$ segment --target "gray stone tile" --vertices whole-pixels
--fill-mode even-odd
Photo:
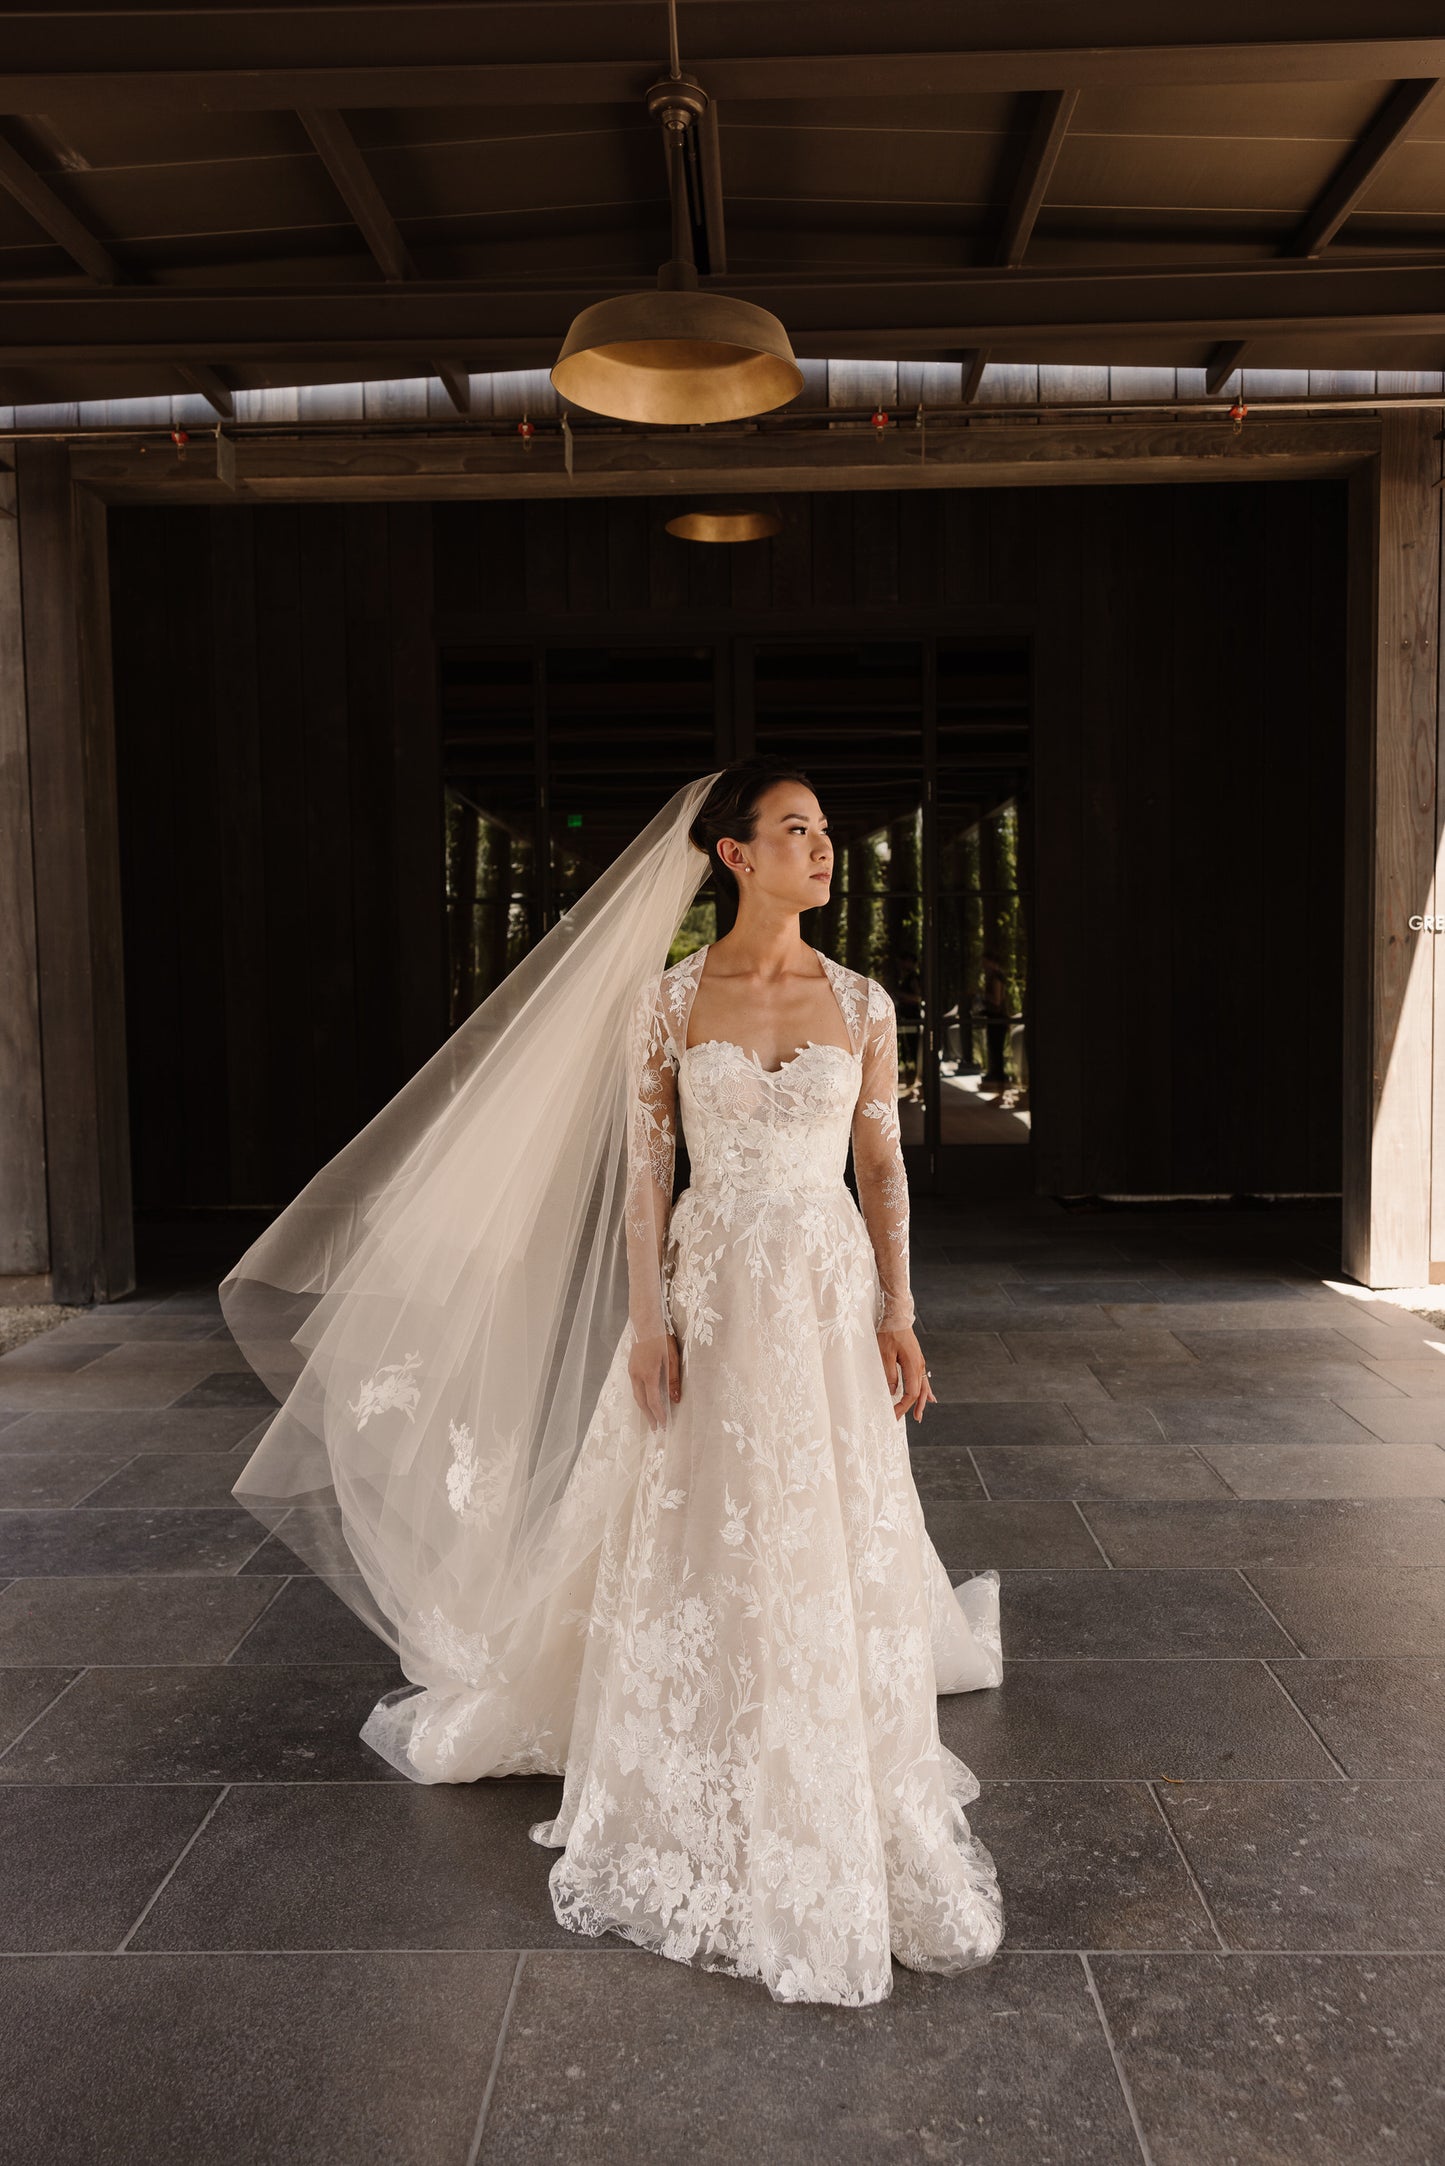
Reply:
[[[511,1955],[461,1952],[262,1955],[48,1956],[12,1959],[0,1968],[0,2026],[8,2051],[7,2133],[18,2161],[105,2161],[108,2166],[261,2166],[355,2166],[369,2160],[392,2166],[462,2166],[469,2152],[516,1963]]]
[[[1445,1359],[1436,1353],[1429,1359],[1395,1359],[1366,1357],[1371,1371],[1385,1383],[1414,1400],[1445,1400]]]
[[[117,1949],[221,1792],[217,1786],[119,1786],[0,1788],[0,1852],[6,1860],[6,1900],[0,1908],[0,1953]]]
[[[407,1781],[360,1740],[358,1730],[381,1694],[405,1682],[394,1660],[349,1665],[92,1668],[0,1760],[0,1782]]]
[[[106,1350],[94,1373],[104,1376],[126,1373],[178,1375],[184,1383],[193,1383],[217,1373],[252,1375],[251,1367],[232,1340],[133,1340]]]
[[[1154,2166],[1385,2166],[1440,2166],[1439,2040],[1445,2022],[1445,1959],[1433,1956],[1157,1955],[1110,1953],[1090,1961]]]
[[[36,1665],[29,1667],[0,1667],[0,1753],[9,1747],[69,1685],[78,1673],[75,1669]]]
[[[1010,1949],[1217,1948],[1220,1944],[1148,1786],[1139,1782],[989,1781],[967,1810],[972,1832],[986,1843],[997,1867],[1005,1900],[1006,1946]]]
[[[1010,1566],[1106,1569],[1106,1561],[1074,1506],[1065,1502],[974,1502],[923,1497],[925,1524],[943,1562],[951,1568],[983,1569]]]
[[[1339,1771],[1261,1662],[1206,1660],[1013,1660],[1005,1641],[1005,1678],[999,1688],[940,1697],[940,1735],[979,1777],[1160,1778],[1201,1779],[1309,1776],[1326,1779]]]
[[[153,1508],[0,1511],[0,1570],[18,1576],[175,1572],[235,1572],[264,1538],[264,1530],[250,1513],[237,1506],[232,1509]]]
[[[1330,1327],[1359,1351],[1370,1355],[1397,1358],[1420,1358],[1431,1335],[1430,1327],[1422,1327],[1419,1320],[1397,1325],[1383,1324],[1369,1318],[1348,1314],[1330,1316]]]
[[[46,1332],[0,1357],[0,1385],[19,1373],[72,1373],[97,1362],[112,1350],[114,1341],[64,1339],[56,1332]]]
[[[243,1449],[217,1453],[186,1452],[137,1454],[100,1483],[87,1497],[85,1509],[169,1506],[237,1508],[231,1491],[249,1455]],[[4,1461],[0,1457],[0,1482],[4,1474]]]
[[[997,1336],[1011,1358],[1026,1367],[1032,1364],[1048,1366],[1060,1363],[1122,1360],[1195,1368],[1194,1359],[1171,1333],[1151,1327],[1136,1331],[1116,1328],[1101,1331],[1019,1332],[1005,1330]]]
[[[915,1484],[921,1497],[943,1500],[982,1499],[985,1493],[970,1453],[959,1447],[922,1444],[911,1447],[910,1460]]]
[[[305,1574],[286,1581],[229,1659],[237,1663],[326,1663],[368,1661],[386,1651],[386,1645],[326,1581]],[[264,1586],[268,1583],[241,1573],[236,1583]],[[356,1586],[365,1586],[358,1576]]]
[[[349,1783],[258,1785],[233,1788],[135,1937],[136,1948],[577,1948],[577,1937],[555,1919],[547,1877],[558,1853],[530,1840],[530,1825],[555,1816],[561,1800],[561,1781],[512,1777],[460,1785]]]
[[[1445,1565],[1445,1506],[1437,1500],[1324,1500],[1098,1503],[1081,1509],[1110,1561],[1117,1567],[1219,1566],[1348,1564]]]
[[[1140,1444],[1091,1444],[1086,1442],[1070,1446],[976,1447],[974,1457],[990,1498],[1179,1498],[1228,1497],[1229,1484],[1191,1449],[1169,1446],[1154,1450]]]
[[[1160,1274],[1151,1283],[1143,1305],[1177,1306],[1181,1308],[1234,1306],[1240,1308],[1260,1306],[1277,1307],[1300,1301],[1299,1288],[1279,1277],[1210,1277],[1205,1275],[1181,1277],[1174,1282]]]
[[[170,1405],[184,1387],[184,1379],[161,1373],[114,1371],[101,1375],[101,1360],[70,1374],[47,1370],[0,1370],[0,1407],[19,1412],[156,1409]]]
[[[0,1432],[4,1431],[26,1417],[14,1410],[5,1409],[0,1411]]]
[[[931,1363],[935,1353],[955,1363],[963,1361],[992,1369],[1013,1367],[1013,1362],[998,1333],[986,1330],[938,1329],[921,1322],[918,1327],[927,1358]]]
[[[1385,1441],[1445,1444],[1445,1405],[1433,1398],[1405,1399],[1372,1398],[1356,1400],[1343,1395],[1338,1402],[1340,1409],[1366,1430]]]
[[[1445,1665],[1438,1659],[1426,1662],[1316,1658],[1289,1665],[1273,1665],[1287,1691],[1349,1776],[1363,1779],[1445,1776]]]
[[[178,1408],[234,1406],[262,1409],[274,1407],[277,1403],[261,1379],[252,1370],[241,1371],[220,1370],[201,1379],[174,1401]]]
[[[1240,1575],[1228,1571],[1102,1572],[1010,1570],[1001,1575],[1002,1640],[1007,1657],[1242,1658],[1295,1655],[1296,1647]]]
[[[103,1664],[204,1664],[225,1661],[274,1596],[279,1583],[219,1574],[170,1574],[151,1577],[136,1575],[109,1577],[92,1576],[13,1579],[0,1594],[0,1663]]]
[[[935,1296],[929,1305],[929,1348],[942,1350],[941,1341],[983,1333],[1052,1336],[1062,1329],[1085,1331],[1094,1336],[1108,1333],[1112,1321],[1098,1302],[1076,1302],[1025,1307],[1011,1298],[1002,1301],[948,1300]]]
[[[69,1507],[95,1491],[126,1462],[124,1453],[95,1454],[57,1447],[30,1451],[0,1451],[0,1509],[57,1508]]]
[[[994,1367],[937,1355],[930,1346],[927,1359],[933,1388],[940,1403],[961,1400],[983,1403],[1063,1401],[1072,1402],[1105,1401],[1104,1386],[1084,1364],[1024,1368],[1014,1364]]]
[[[585,2161],[587,2166],[638,2166],[639,2159],[730,2166],[738,2160],[827,2162],[827,2166],[916,2166],[920,2160],[967,2159],[970,2166],[1011,2166],[1021,2158],[1079,2166],[1121,2166],[1136,2155],[1127,2114],[1081,1966],[1070,1956],[1001,1954],[977,1970],[952,1979],[895,1969],[892,1997],[865,2009],[774,2003],[761,1986],[622,1950],[604,1955],[562,1952],[525,1957],[480,2151],[486,2166],[537,2166],[542,2160]]]
[[[1110,1394],[1120,1399],[1141,1398],[1163,1407],[1176,1399],[1266,1400],[1276,1397],[1294,1399],[1309,1395],[1357,1399],[1376,1396],[1398,1396],[1397,1387],[1367,1367],[1345,1363],[1286,1364],[1196,1364],[1187,1369],[1161,1364],[1096,1361],[1092,1372]]]
[[[223,1313],[216,1286],[176,1291],[153,1303],[154,1313],[158,1316],[194,1315],[219,1322]]]
[[[911,1431],[909,1437],[931,1449],[936,1446],[1070,1444],[1078,1442],[1082,1433],[1079,1418],[1067,1405],[1057,1402],[1035,1404],[962,1401],[930,1407],[915,1439]],[[1108,1401],[1101,1401],[1100,1413],[1112,1412]]]
[[[1171,1442],[1204,1448],[1215,1443],[1252,1443],[1361,1444],[1369,1441],[1372,1431],[1338,1405],[1317,1395],[1298,1399],[1277,1398],[1230,1400],[1211,1398],[1173,1400],[1159,1410],[1158,1421]],[[1382,1407],[1403,1407],[1407,1402],[1377,1400],[1366,1403]]]
[[[1198,1449],[1239,1497],[1266,1499],[1303,1498],[1445,1497],[1445,1452],[1431,1444],[1388,1444],[1371,1438],[1362,1444],[1285,1442],[1213,1442]]]
[[[158,1307],[137,1313],[119,1313],[113,1308],[99,1307],[56,1327],[55,1336],[70,1341],[106,1341],[112,1344],[151,1341],[201,1341],[216,1329],[220,1321],[220,1310],[184,1314]]]
[[[312,1568],[305,1555],[294,1550],[278,1532],[269,1533],[254,1554],[240,1568],[241,1576],[282,1577],[311,1574]],[[296,1515],[287,1514],[288,1521]],[[262,1531],[258,1520],[257,1531]]]
[[[1159,1417],[1151,1407],[1137,1403],[1127,1404],[1105,1398],[1069,1408],[1089,1441],[1097,1443],[1158,1445],[1171,1441]],[[987,1441],[1013,1441],[1009,1439],[991,1439]]]
[[[1059,1241],[1020,1255],[1015,1269],[1025,1283],[1071,1279],[1084,1283],[1138,1278],[1137,1264],[1115,1243]]]
[[[250,1437],[258,1440],[266,1424],[265,1413],[250,1406],[206,1409],[123,1411],[68,1411],[64,1409],[12,1415],[10,1425],[0,1432],[0,1457],[9,1451],[59,1448],[117,1453],[126,1458],[140,1451],[183,1451],[219,1452],[238,1448]]]
[[[1178,1290],[1157,1288],[1152,1301],[1132,1304],[1101,1304],[1110,1321],[1135,1329],[1150,1325],[1180,1333],[1190,1329],[1201,1330],[1234,1328],[1246,1323],[1250,1329],[1293,1329],[1316,1320],[1310,1313],[1312,1304],[1288,1287],[1280,1286],[1272,1296],[1261,1299],[1250,1296],[1247,1306],[1202,1291],[1199,1286],[1185,1283]]]
[[[1161,1786],[1161,1801],[1228,1945],[1241,1950],[1445,1951],[1445,1785],[1437,1782],[1338,1781]]]
[[[1313,1323],[1294,1327],[1256,1329],[1220,1327],[1205,1329],[1187,1326],[1177,1332],[1178,1341],[1199,1360],[1208,1364],[1253,1365],[1263,1362],[1279,1365],[1355,1362],[1361,1350],[1326,1323]]]
[[[1010,1289],[1009,1298],[1025,1308],[1051,1308],[1084,1306],[1106,1300],[1116,1304],[1155,1299],[1152,1289],[1145,1282],[1126,1273],[1090,1272],[1083,1276],[1029,1277]]]
[[[1306,1656],[1369,1657],[1435,1659],[1445,1647],[1445,1568],[1422,1566],[1315,1566],[1307,1568],[1251,1566],[1245,1576]]]

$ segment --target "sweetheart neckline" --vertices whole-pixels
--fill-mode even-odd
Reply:
[[[854,1049],[840,1047],[828,1042],[809,1040],[777,1068],[764,1068],[756,1051],[748,1053],[737,1042],[721,1038],[710,1038],[682,1048],[683,1055],[712,1047],[723,1047],[735,1051],[745,1060],[755,1063],[759,1073],[766,1076],[780,1075],[797,1063],[807,1052],[815,1050],[831,1051],[850,1061],[858,1060],[859,1055]]]

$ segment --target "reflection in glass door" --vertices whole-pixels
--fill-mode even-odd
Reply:
[[[940,1146],[1024,1143],[1028,1140],[1027,939],[1029,740],[1028,683],[1018,645],[939,640],[936,651],[934,776],[936,821],[932,958],[936,1044],[935,1137]]]

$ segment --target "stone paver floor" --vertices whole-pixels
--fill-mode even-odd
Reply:
[[[1439,2165],[1445,2132],[1445,1336],[1389,1304],[1333,1292],[1339,1233],[1332,1213],[1064,1211],[1046,1204],[915,1211],[913,1270],[939,1407],[914,1434],[918,1487],[946,1563],[1002,1570],[1006,1677],[1000,1690],[940,1700],[942,1733],[983,1781],[971,1818],[999,1862],[1008,1934],[995,1963],[953,1980],[896,1971],[892,1999],[862,2012],[775,2006],[761,1988],[688,1970],[608,1940],[581,1944],[556,1925],[530,1821],[553,1813],[559,1785],[531,1779],[424,1790],[384,1766],[355,1735],[378,1693],[401,1680],[389,1653],[228,1494],[268,1404],[221,1327],[214,1282],[230,1253],[149,1277],[135,1299],[86,1313],[0,1360],[0,2031],[7,2159],[156,2166],[467,2166],[480,2162],[969,2161],[971,2166]]]

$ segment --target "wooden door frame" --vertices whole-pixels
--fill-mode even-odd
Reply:
[[[617,435],[565,472],[562,449],[418,434],[387,444],[365,435],[260,432],[235,439],[233,474],[194,454],[183,464],[158,443],[22,440],[16,448],[18,549],[0,550],[0,686],[17,702],[4,737],[0,890],[22,898],[3,951],[19,992],[6,1042],[13,1111],[0,1140],[19,1144],[25,1171],[0,1186],[0,1295],[111,1300],[134,1287],[106,540],[106,506],[113,503],[339,502],[683,493],[707,482],[734,492],[1138,484],[1347,477],[1350,500],[1342,1269],[1369,1286],[1445,1282],[1445,1113],[1445,952],[1410,918],[1435,916],[1442,808],[1440,663],[1442,462],[1438,412],[1427,409],[1293,419],[1254,416],[1236,437],[1211,416],[1137,421],[1122,410],[1087,422],[997,417],[930,432],[926,461],[903,437],[872,444],[844,430],[799,440],[733,431]]]

